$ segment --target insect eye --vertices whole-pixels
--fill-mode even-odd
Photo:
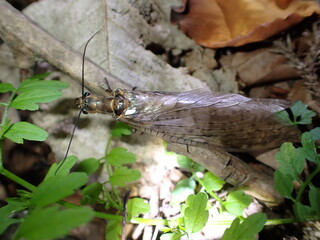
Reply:
[[[85,97],[87,97],[91,95],[90,92],[86,92],[82,95]]]
[[[83,108],[84,108],[88,107],[89,103],[88,99],[84,99],[83,104]]]
[[[82,109],[82,113],[84,114],[88,114],[88,112],[86,110]]]

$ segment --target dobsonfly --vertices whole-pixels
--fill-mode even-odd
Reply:
[[[95,95],[88,92],[84,93],[84,67],[82,67],[82,96],[76,99],[76,103],[83,113],[94,113],[111,114],[114,118],[127,124],[135,129],[161,138],[165,141],[208,148],[213,147],[218,147],[230,152],[241,152],[264,151],[278,147],[285,141],[295,141],[299,139],[300,132],[296,127],[284,125],[274,114],[291,106],[291,102],[285,100],[249,98],[236,94],[215,93],[208,90],[200,89],[180,93],[174,92],[168,92],[125,90],[118,89],[114,91],[109,86],[104,96]],[[87,45],[84,50],[83,63],[86,49]]]
[[[294,141],[298,140],[299,134],[299,130],[292,126],[287,126],[281,123],[274,114],[287,108],[290,106],[290,102],[285,100],[263,99],[252,99],[236,94],[215,93],[207,90],[199,89],[180,93],[170,92],[159,92],[130,90],[124,90],[118,89],[114,91],[107,89],[106,96],[100,96],[88,93],[77,99],[76,103],[84,113],[94,113],[111,114],[114,118],[127,124],[135,129],[161,138],[166,141],[188,145],[208,148],[215,147],[219,147],[229,152],[242,152],[263,151],[278,147],[285,141]]]
[[[114,91],[109,86],[104,95],[97,95],[84,92],[84,63],[86,48],[94,34],[85,45],[83,56],[82,77],[82,96],[76,99],[76,105],[80,108],[79,117],[81,113],[92,113],[111,114],[115,119],[128,124],[135,129],[162,138],[164,141],[206,148],[221,148],[229,152],[260,152],[279,147],[283,142],[290,141],[296,142],[299,138],[300,132],[296,127],[283,124],[274,114],[286,109],[292,105],[290,101],[275,99],[269,99],[249,98],[238,94],[218,93],[203,89],[198,89],[180,93],[176,92],[166,92],[131,90],[124,90],[118,89]],[[76,127],[76,122],[73,133]]]

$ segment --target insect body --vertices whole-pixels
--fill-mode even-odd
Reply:
[[[164,92],[138,91],[128,91],[119,89],[115,91],[108,91],[105,96],[90,95],[86,94],[77,99],[77,105],[82,108],[83,112],[93,113],[112,114],[114,118],[126,123],[138,130],[160,137],[166,141],[207,148],[214,147],[221,147],[227,151],[236,152],[263,151],[278,147],[285,141],[296,141],[299,137],[299,132],[294,126],[287,126],[281,123],[274,114],[287,108],[290,106],[290,102],[282,100],[266,99],[252,99],[236,94],[232,94],[214,93],[210,91],[199,89],[180,93]]]

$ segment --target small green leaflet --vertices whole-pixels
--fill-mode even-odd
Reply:
[[[205,187],[206,191],[217,191],[221,190],[223,186],[225,183],[226,182],[222,180],[216,176],[209,172],[208,172],[206,173],[205,173],[203,178],[202,178],[204,189]]]
[[[252,198],[243,192],[239,190],[238,191],[230,192],[232,193],[228,194],[226,201],[224,202],[224,206],[227,210],[228,212],[237,216],[241,216],[243,212],[244,209],[249,206],[252,200]]]
[[[147,203],[145,203],[145,200],[141,198],[131,198],[133,199],[129,199],[127,205],[127,211],[131,218],[136,217],[137,217],[141,214],[144,214],[149,212],[150,210],[150,205]]]
[[[22,221],[22,219],[12,218],[14,212],[15,213],[25,209],[26,207],[26,203],[23,201],[15,199],[7,199],[8,204],[0,208],[0,220],[1,218],[0,225],[0,235],[11,225]]]
[[[133,134],[132,133],[132,128],[128,125],[122,122],[116,122],[115,126],[112,128],[111,133],[112,137],[119,137],[125,135],[125,136]]]
[[[312,121],[312,117],[316,116],[316,113],[312,111],[307,109],[307,105],[304,104],[300,101],[298,101],[294,103],[290,108],[293,114],[294,120],[293,118],[293,122],[290,118],[289,115],[286,110],[281,111],[275,114],[281,119],[285,123],[292,125],[305,124],[310,124]]]
[[[184,211],[184,222],[186,230],[189,234],[199,232],[205,225],[208,219],[209,215],[209,211],[207,210],[206,210],[208,199],[207,194],[201,192],[196,195],[193,194],[188,197],[186,201],[186,207]]]
[[[121,187],[125,187],[127,183],[132,182],[138,180],[141,176],[141,172],[136,169],[129,169],[126,167],[117,167],[110,178],[110,183],[113,185]]]
[[[62,94],[60,90],[64,88],[68,87],[68,84],[60,81],[50,80],[29,79],[22,82],[20,86],[17,90],[20,94],[14,99],[10,106],[17,109],[34,111],[39,109],[39,103],[46,103],[50,102],[59,98]]]
[[[64,164],[63,161],[57,162],[52,165],[51,166],[45,178],[45,180],[53,176],[58,175],[65,176],[69,174],[72,167],[76,164],[77,160],[78,159],[74,156],[69,156],[65,159]],[[58,172],[55,171],[59,168],[58,167],[63,163]]]
[[[291,196],[291,194],[293,190],[293,179],[291,176],[283,174],[281,171],[276,170],[274,174],[275,183],[275,187],[276,191],[286,198],[290,199],[294,199]]]
[[[173,206],[177,205],[186,200],[189,195],[194,193],[194,190],[196,186],[196,183],[194,179],[192,178],[188,178],[186,179],[180,180],[176,185],[174,189],[171,193],[171,195],[170,204]]]
[[[303,171],[305,164],[305,160],[303,156],[303,151],[302,153],[301,149],[296,149],[293,145],[292,143],[283,143],[280,148],[280,151],[276,153],[275,157],[279,165],[278,170],[282,172],[284,174],[289,176],[293,179],[294,179]]]
[[[95,172],[99,167],[100,165],[100,161],[98,159],[92,158],[88,158],[90,159],[86,159],[80,162],[76,168],[76,171],[79,172],[85,172],[89,176]]]
[[[34,89],[31,91],[22,93],[17,96],[13,101],[10,106],[16,109],[34,111],[39,109],[39,103],[46,103],[50,102],[59,98],[62,94],[60,91],[46,91],[38,89]]]
[[[107,222],[106,231],[106,240],[119,240],[121,239],[122,227],[121,222],[119,221],[114,220],[110,220]]]
[[[101,183],[95,182],[88,185],[81,191],[82,193],[82,198],[81,203],[82,205],[89,204],[94,205],[97,201],[101,192],[103,187]]]
[[[60,90],[69,87],[69,84],[65,82],[54,80],[50,80],[32,79],[28,79],[23,81],[22,81],[17,91],[20,93],[30,92],[31,91],[36,88],[37,89],[43,90],[46,91],[50,89],[53,91]]]
[[[0,83],[0,93],[5,93],[10,91],[14,91],[15,89],[11,84],[7,83]]]
[[[38,74],[28,78],[29,79],[26,79],[22,82],[29,80],[42,80],[49,76],[51,73],[49,72],[44,73]]]
[[[24,138],[26,140],[39,141],[43,141],[47,139],[48,135],[48,133],[44,130],[43,129],[32,124],[27,122],[17,122],[19,123],[14,123],[4,135],[7,138],[14,142],[21,144],[24,142]]]
[[[320,159],[319,155],[317,153],[315,142],[315,140],[311,132],[306,132],[302,134],[301,141],[303,147],[302,151],[304,158],[315,163],[318,163]]]
[[[109,163],[113,166],[118,167],[122,166],[122,165],[130,163],[134,163],[136,160],[136,158],[134,154],[127,151],[129,150],[126,149],[121,147],[117,147],[117,148],[112,149],[110,153],[108,154],[107,154],[106,158],[108,162]]]
[[[32,194],[30,201],[30,208],[41,208],[48,205],[56,202],[74,193],[76,189],[84,185],[88,181],[88,176],[84,173],[77,173],[75,172],[65,176],[60,175],[56,175],[49,178],[42,182]]]
[[[298,220],[302,222],[307,220],[307,218],[314,215],[315,213],[311,207],[303,204],[299,202],[295,202],[293,207],[295,215],[296,216]]]
[[[313,139],[313,140],[317,141],[315,140],[320,140],[320,127],[315,127],[317,128],[312,129],[310,132]]]
[[[188,157],[183,155],[178,155],[177,153],[177,161],[180,166],[185,169],[193,173],[196,172],[202,172],[206,169],[205,168]]]
[[[312,210],[319,216],[320,214],[320,189],[313,186],[311,187],[310,188],[309,195],[309,199]]]
[[[163,234],[160,236],[160,240],[180,240],[181,238],[184,234],[177,232],[177,233],[175,232],[173,233],[167,233]]]
[[[263,227],[267,220],[266,215],[261,213],[258,213],[251,215],[245,219],[241,224],[240,221],[237,217],[231,225],[225,232],[223,236],[222,240],[254,240],[256,236],[263,228]]]
[[[0,136],[1,140],[4,139],[4,134],[8,131],[11,126],[10,120],[8,120],[3,124],[4,125],[0,127]]]
[[[59,237],[67,234],[72,229],[80,225],[88,222],[94,217],[94,213],[91,209],[83,207],[76,208],[63,210],[59,210],[57,206],[53,206],[31,212],[24,220],[18,229],[17,233],[14,239],[16,240],[21,239],[36,240],[51,239],[55,239]]]

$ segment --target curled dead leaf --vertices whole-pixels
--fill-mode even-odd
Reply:
[[[210,48],[235,47],[263,40],[300,22],[305,18],[320,13],[320,6],[315,2],[310,1],[292,0],[239,0],[235,1],[229,0],[184,0],[184,5],[181,7],[173,7],[171,13],[171,21],[178,24],[182,31],[199,44]]]

